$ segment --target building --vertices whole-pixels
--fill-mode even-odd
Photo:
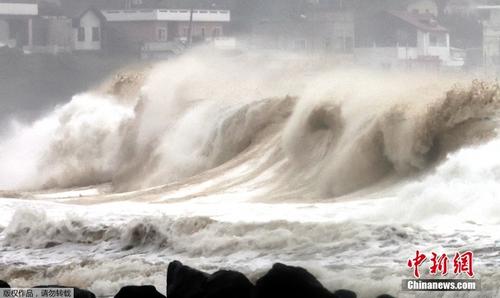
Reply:
[[[209,10],[167,9],[142,9],[132,10],[128,10],[103,10],[102,12],[107,22],[106,29],[106,41],[110,49],[118,51],[151,52],[169,52],[173,53],[178,50],[179,46],[193,43],[214,42],[224,36],[227,24],[231,21],[231,15],[229,10]]]
[[[105,1],[89,0],[89,2],[98,4],[100,8],[87,6],[82,1],[66,0],[59,5],[54,4],[38,6],[34,3],[11,3],[7,6],[0,2],[0,45],[19,46],[27,53],[54,53],[77,51],[97,51],[104,50],[110,53],[125,53],[140,54],[144,57],[156,56],[166,54],[178,54],[183,51],[188,44],[211,43],[217,48],[226,49],[234,48],[235,44],[234,39],[225,38],[227,26],[231,20],[231,14],[229,10],[182,9],[157,9],[147,7],[162,2],[155,0],[128,1],[124,0],[109,0]],[[129,9],[120,8],[133,6],[141,8]]]
[[[38,15],[38,6],[36,2],[27,0],[22,1],[18,0],[8,0],[6,1],[2,0],[0,3],[0,46],[17,47],[29,46],[33,44],[33,18]]]
[[[395,67],[414,67],[437,68],[444,66],[451,66],[458,67],[463,65],[463,60],[456,60],[451,54],[449,31],[439,23],[430,13],[423,13],[403,11],[384,11],[374,16],[358,26],[356,56],[363,63],[390,68]]]
[[[487,6],[478,6],[477,10],[481,18],[483,26],[483,45],[482,49],[483,61],[483,65],[488,68],[493,68],[497,71],[500,65],[500,5],[489,5]]]
[[[354,25],[353,16],[351,12],[344,10],[327,10],[325,11],[311,11],[295,17],[283,17],[274,19],[263,19],[254,24],[253,37],[253,44],[260,48],[282,50],[313,54],[344,55],[352,55],[354,46]]]
[[[73,25],[72,35],[73,45],[73,49],[77,51],[95,51],[103,49],[103,31],[106,21],[105,16],[98,10],[94,8],[89,8],[73,19],[72,25]]]

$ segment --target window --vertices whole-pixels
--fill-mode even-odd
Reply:
[[[83,27],[79,27],[78,30],[77,35],[77,39],[80,43],[81,42],[85,41],[85,28]]]
[[[442,33],[430,33],[429,36],[429,46],[447,47],[447,38],[446,34]]]
[[[130,9],[136,7],[137,7],[143,4],[143,1],[141,0],[125,0],[125,5],[124,5],[126,9]]]
[[[344,51],[347,53],[351,53],[353,50],[354,45],[353,42],[353,38],[351,37],[345,37],[344,44]]]
[[[294,49],[297,50],[305,50],[306,48],[306,40],[295,40],[294,43]]]
[[[429,37],[429,42],[431,46],[436,46],[437,44],[437,36],[432,34]]]
[[[327,37],[323,39],[324,49],[326,50],[330,50],[332,45],[332,41],[331,38]]]
[[[167,39],[167,29],[165,28],[158,28],[157,33],[157,40],[160,41],[166,41]]]
[[[335,52],[340,53],[353,53],[354,41],[352,36],[340,36],[335,39],[334,49],[335,47]]]
[[[17,33],[14,26],[8,26],[9,30],[9,39],[16,39],[17,35]]]
[[[100,28],[98,27],[93,27],[92,30],[92,40],[93,42],[97,42],[100,41]]]
[[[344,52],[345,48],[343,47],[345,46],[344,41],[344,37],[340,36],[336,38],[335,45],[335,51],[339,53],[340,53]]]

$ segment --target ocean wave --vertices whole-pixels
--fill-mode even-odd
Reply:
[[[256,182],[252,187],[262,189],[269,198],[283,199],[297,197],[331,198],[352,193],[372,185],[388,176],[403,177],[431,169],[453,151],[494,138],[499,107],[498,84],[479,81],[468,83],[460,78],[434,78],[417,74],[394,74],[355,70],[318,70],[312,75],[300,71],[304,66],[275,62],[266,67],[258,67],[262,59],[243,57],[204,59],[197,53],[157,65],[151,69],[121,76],[93,92],[76,96],[69,102],[32,124],[24,125],[18,124],[0,141],[0,188],[7,190],[33,190],[75,187],[111,183],[114,192],[138,190],[156,186],[185,184],[218,177],[223,181],[213,188],[227,189],[271,174],[269,180]],[[227,174],[227,169],[246,166],[251,169],[237,177]],[[462,85],[453,86],[457,80]]]

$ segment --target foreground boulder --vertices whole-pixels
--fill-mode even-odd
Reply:
[[[252,297],[254,286],[248,279],[246,276],[239,272],[222,270],[211,275],[207,280],[204,286],[204,298],[248,298]]]
[[[149,286],[126,286],[120,289],[120,291],[113,297],[116,298],[165,298],[165,296],[158,292],[156,288],[153,286],[147,285]]]
[[[0,280],[0,288],[10,288],[10,285],[6,282],[2,280]]]
[[[357,296],[355,292],[349,290],[341,289],[342,290],[338,290],[333,293],[335,298],[356,298]]]
[[[95,294],[87,290],[79,289],[80,288],[62,286],[56,285],[44,285],[40,286],[33,287],[35,288],[70,288],[74,289],[74,298],[96,298]]]
[[[255,291],[255,298],[334,298],[338,296],[331,293],[311,274],[303,268],[289,266],[282,264],[276,263],[269,272],[257,281]]]
[[[234,271],[221,270],[211,275],[184,265],[177,260],[169,264],[167,276],[167,298],[251,298],[254,286],[244,274]]]
[[[174,261],[169,264],[167,274],[167,298],[203,298],[204,286],[208,279],[209,274],[200,271],[184,265],[178,261]]]
[[[258,280],[255,286],[240,272],[224,270],[218,271],[211,275],[184,265],[178,261],[173,261],[168,265],[167,282],[167,298],[357,298],[356,293],[345,289],[341,289],[331,293],[308,271],[300,267],[293,267],[278,263],[273,266],[271,270]],[[165,298],[152,286],[147,287],[123,287],[114,298],[136,298],[140,297],[155,298]],[[389,295],[385,294],[376,298],[395,298]]]

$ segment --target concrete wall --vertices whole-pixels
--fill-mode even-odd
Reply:
[[[373,67],[387,68],[391,68],[398,63],[398,49],[394,47],[372,47],[368,48],[356,48],[354,54],[355,52],[356,61],[361,64]]]
[[[48,28],[47,45],[55,45],[70,48],[72,43],[72,31],[71,27],[72,23],[71,19],[54,17],[47,20],[48,24]]]
[[[111,22],[106,25],[106,48],[111,51],[134,52],[138,52],[145,43],[165,42],[170,39],[172,34],[169,29],[169,22],[163,21],[136,21],[132,22]],[[166,35],[164,39],[160,39],[159,32],[161,29]]]
[[[35,47],[45,46],[50,47],[56,47],[67,50],[71,50],[73,46],[73,35],[72,20],[66,17],[60,17],[52,16],[50,17],[42,17],[38,18],[33,21],[34,36],[33,43]]]
[[[31,19],[27,18],[10,18],[5,20],[9,23],[8,24],[11,38],[9,46],[12,47],[20,47],[30,45],[32,40],[32,34],[29,29],[34,27],[30,25]]]
[[[4,20],[0,19],[0,44],[4,45],[8,45],[10,40],[9,36],[10,38],[9,24],[7,20]]]
[[[418,56],[418,49],[410,47],[407,48],[403,47],[375,47],[373,48],[356,48],[355,51],[356,62],[364,66],[368,66],[383,69],[415,69],[438,70],[443,63],[436,59],[428,59]]]

